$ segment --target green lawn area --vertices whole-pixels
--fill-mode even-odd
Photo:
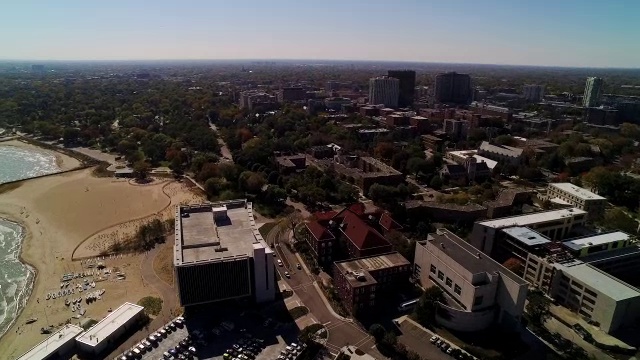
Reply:
[[[149,315],[158,315],[162,308],[163,300],[160,298],[148,296],[143,298],[138,301],[138,305],[143,306],[145,311]]]
[[[307,307],[305,306],[297,306],[299,307],[295,307],[289,310],[289,312],[291,316],[294,320],[299,318],[309,313],[309,311]]]

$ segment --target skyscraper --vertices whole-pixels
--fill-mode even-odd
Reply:
[[[598,107],[600,104],[600,98],[602,93],[603,79],[596,77],[588,77],[586,83],[585,90],[583,100],[583,107]]]
[[[397,108],[398,104],[400,88],[400,79],[383,76],[369,79],[369,103],[373,105],[384,104],[384,106],[392,108]]]
[[[542,85],[524,85],[523,88],[523,95],[526,101],[533,102],[540,102],[542,99],[544,95],[544,86]]]
[[[399,79],[400,83],[399,84],[400,91],[398,105],[400,107],[408,107],[413,104],[415,88],[416,76],[416,72],[412,70],[388,70],[388,76]]]
[[[436,76],[434,94],[436,103],[467,104],[469,104],[472,99],[472,95],[471,80],[469,74],[459,74],[455,72],[448,72]]]

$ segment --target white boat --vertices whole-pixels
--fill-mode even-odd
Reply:
[[[86,309],[82,308],[79,313],[80,315],[84,315],[86,313]]]
[[[76,306],[74,305],[73,304],[71,308],[72,312],[75,312],[76,310]]]
[[[46,300],[49,300],[51,297],[51,293],[47,293]]]
[[[95,288],[96,285],[95,282],[92,282],[91,285],[92,288]]]
[[[68,299],[65,300],[65,305],[68,306],[70,305],[70,300]]]

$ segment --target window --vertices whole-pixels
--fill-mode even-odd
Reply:
[[[446,286],[450,287],[451,289],[452,285],[452,281],[451,279],[447,277],[446,280]]]
[[[593,305],[595,305],[595,300],[589,297],[585,295],[583,295],[583,302],[585,302],[589,303]]]
[[[618,242],[613,242],[612,245],[612,249],[614,249],[618,247]]]
[[[436,267],[433,265],[431,265],[430,268],[430,272],[434,274],[436,273]]]
[[[474,299],[474,301],[473,306],[477,306],[482,304],[483,300],[483,296],[481,294],[480,296],[476,296]]]
[[[597,293],[596,293],[593,291],[587,288],[585,288],[584,292],[589,295],[590,295],[595,298],[597,298]]]
[[[454,286],[454,291],[457,295],[461,295],[461,290],[460,285],[459,287],[456,283]]]
[[[438,271],[438,276],[437,274],[438,279],[443,280],[444,280],[444,273],[442,271]]]

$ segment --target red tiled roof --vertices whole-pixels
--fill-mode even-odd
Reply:
[[[341,229],[344,233],[357,248],[361,250],[389,245],[390,244],[381,234],[371,227],[363,220],[354,213],[350,211],[344,213],[344,219],[341,224],[347,224]]]
[[[324,226],[319,223],[315,221],[311,221],[306,224],[307,227],[313,236],[318,240],[325,240],[334,238],[334,237]]]
[[[386,230],[391,230],[400,229],[403,227],[393,219],[389,213],[385,211],[382,214],[379,221],[380,225]]]
[[[331,210],[333,211],[320,212],[316,212],[312,214],[315,219],[319,221],[326,220],[330,220],[339,213],[336,213],[338,212]]]
[[[364,215],[366,209],[365,204],[361,203],[354,203],[348,207],[349,210],[355,213],[360,216]]]

